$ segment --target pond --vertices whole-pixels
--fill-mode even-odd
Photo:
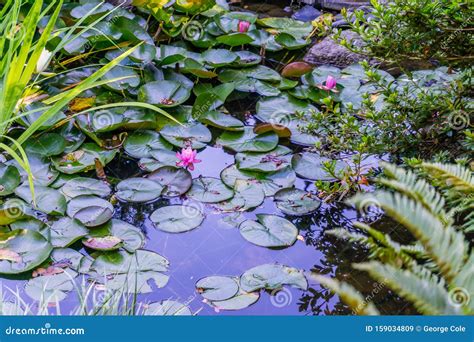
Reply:
[[[321,110],[321,99],[331,95],[343,110],[362,104],[364,92],[372,96],[375,106],[382,106],[384,100],[367,81],[363,67],[355,64],[342,69],[329,65],[314,67],[301,62],[281,70],[311,43],[312,25],[285,18],[258,19],[255,13],[222,11],[203,18],[206,33],[163,40],[156,46],[149,33],[139,26],[147,22],[138,14],[122,10],[108,23],[113,26],[108,34],[115,39],[115,30],[120,31],[122,42],[132,36],[145,43],[119,58],[121,51],[106,47],[94,62],[104,64],[122,58],[116,66],[100,77],[103,87],[84,89],[79,98],[68,102],[23,143],[31,169],[30,177],[15,159],[5,160],[0,169],[2,205],[0,209],[0,270],[5,303],[20,297],[34,308],[38,301],[46,301],[49,312],[72,313],[80,303],[76,286],[90,286],[93,293],[128,293],[151,314],[162,313],[166,305],[184,305],[184,312],[205,315],[316,315],[353,313],[312,277],[317,273],[347,281],[377,304],[381,313],[408,313],[412,308],[363,273],[352,269],[352,263],[367,260],[368,254],[364,249],[326,234],[328,230],[336,228],[351,229],[354,220],[377,220],[380,216],[359,212],[342,202],[324,203],[314,181],[338,181],[327,169],[341,170],[353,162],[349,156],[325,156],[315,147],[321,136],[305,129],[313,114]],[[56,100],[63,92],[100,71],[96,65],[85,65],[77,56],[102,36],[85,36],[81,44],[64,47],[61,52],[72,68],[44,78],[43,88]],[[12,137],[21,139],[24,125],[31,128],[45,111],[37,102],[26,104],[20,125],[14,125],[10,131]],[[90,10],[91,4],[73,4],[70,14],[77,20]],[[365,156],[364,168],[377,168],[380,156]],[[385,71],[377,71],[380,76],[396,83],[394,78]],[[109,13],[106,5],[96,4],[98,13]],[[440,71],[437,77],[441,79],[447,75]],[[403,76],[396,81],[403,85]]]

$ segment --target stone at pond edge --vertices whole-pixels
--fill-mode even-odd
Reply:
[[[306,62],[317,65],[331,65],[343,68],[366,59],[364,56],[352,52],[337,43],[330,35],[314,45],[308,52],[304,58]],[[360,46],[362,43],[359,36],[355,33],[351,31],[343,31],[341,34],[341,38],[349,41],[353,41],[355,45]]]
[[[305,22],[309,22],[312,21],[321,15],[321,14],[322,13],[312,6],[308,5],[306,5],[300,9],[292,15],[293,19]]]

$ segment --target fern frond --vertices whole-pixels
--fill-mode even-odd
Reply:
[[[404,194],[420,203],[433,214],[437,216],[447,225],[452,224],[452,222],[444,209],[445,204],[445,200],[441,194],[437,191],[435,187],[423,179],[419,178],[416,174],[412,172],[388,163],[383,163],[384,173],[390,178],[380,178],[378,182],[399,192]]]
[[[448,291],[444,288],[444,282],[435,275],[424,269],[420,269],[417,275],[410,271],[399,269],[390,265],[385,265],[379,262],[372,261],[367,263],[355,264],[353,268],[366,271],[374,278],[383,284],[385,284],[402,297],[413,303],[416,309],[422,313],[428,315],[456,315],[462,313],[461,308],[450,301],[449,295]]]
[[[443,181],[446,187],[467,194],[474,194],[474,177],[472,172],[467,168],[459,164],[428,163],[422,163],[421,168],[423,169],[434,178],[438,179]]]
[[[359,207],[363,208],[367,203],[376,204],[384,210],[386,214],[406,227],[420,242],[425,249],[427,254],[436,264],[448,282],[452,281],[467,259],[468,251],[468,245],[463,234],[457,231],[451,226],[445,227],[442,221],[425,208],[422,204],[406,196],[396,193],[392,193],[385,191],[379,191],[373,194],[358,194],[349,201]]]
[[[335,279],[325,277],[321,275],[313,274],[311,276],[323,286],[327,288],[339,296],[339,298],[351,308],[355,314],[360,315],[379,315],[379,312],[374,305],[363,298],[359,292],[350,285],[344,282],[340,282]]]

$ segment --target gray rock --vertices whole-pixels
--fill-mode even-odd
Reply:
[[[304,58],[304,61],[316,65],[331,65],[343,68],[366,59],[366,57],[352,52],[339,44],[329,36],[314,45],[308,52]],[[351,31],[343,31],[340,36],[353,43],[360,46],[362,42],[357,34]]]
[[[292,17],[293,19],[305,22],[309,22],[312,21],[321,15],[321,14],[322,13],[312,6],[306,5],[293,14]]]

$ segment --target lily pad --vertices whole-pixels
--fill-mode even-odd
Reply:
[[[151,214],[150,219],[156,228],[169,233],[182,233],[199,227],[204,219],[203,213],[198,209],[192,206],[176,205],[163,207],[156,210]]]
[[[53,164],[57,170],[67,174],[74,174],[91,170],[95,168],[95,160],[98,159],[102,165],[107,165],[115,156],[118,150],[104,150],[94,143],[84,143],[80,149],[62,156],[63,157],[56,157],[52,159]]]
[[[141,158],[138,163],[138,166],[143,170],[149,172],[153,172],[162,167],[167,166],[176,166],[177,161],[176,152],[169,150],[154,150],[150,153],[152,154],[152,158]]]
[[[92,178],[81,177],[77,177],[72,179],[68,181],[62,186],[61,190],[63,194],[70,198],[74,198],[78,196],[85,195],[93,195],[101,197],[106,197],[111,194],[111,189],[109,185],[103,181]]]
[[[273,150],[277,146],[279,139],[278,135],[273,132],[258,135],[254,133],[252,127],[247,126],[243,132],[225,132],[217,139],[216,143],[232,150],[236,152],[265,152]]]
[[[65,271],[59,274],[39,276],[28,281],[25,287],[25,293],[31,298],[37,301],[41,301],[47,303],[56,303],[65,299],[70,291],[74,289],[73,279],[77,274],[73,271]]]
[[[147,316],[188,316],[192,315],[192,313],[188,306],[179,302],[171,300],[163,300],[165,301],[147,304],[144,310],[143,309],[143,314]]]
[[[124,144],[124,149],[127,154],[135,158],[148,158],[152,156],[151,152],[155,150],[171,150],[173,146],[163,139],[157,132],[148,130],[144,130],[142,131],[136,131],[132,134],[127,137]]]
[[[241,277],[240,282],[241,288],[245,291],[250,292],[255,291],[260,289],[273,290],[282,288],[284,285],[288,285],[299,288],[303,290],[307,290],[308,286],[307,280],[302,271],[297,269],[279,264],[266,264],[257,266],[245,272]]]
[[[45,186],[37,185],[34,187],[35,201],[33,201],[31,190],[28,184],[24,184],[15,190],[16,195],[24,200],[34,206],[34,208],[44,213],[52,215],[63,215],[66,210],[66,200],[63,194],[59,191]]]
[[[248,220],[241,223],[239,227],[240,232],[246,240],[256,245],[264,247],[287,247],[292,245],[296,242],[298,234],[298,229],[289,221],[281,217],[275,215],[259,214],[256,216],[258,221]]]
[[[192,185],[192,177],[190,173],[186,169],[169,166],[165,166],[160,168],[154,172],[148,175],[148,179],[157,182],[163,186],[162,195],[169,197],[173,197],[182,195],[190,189]]]
[[[163,190],[163,186],[160,184],[152,180],[144,178],[137,177],[135,178],[131,178],[121,181],[117,186],[117,191],[116,195],[118,199],[129,202],[138,203],[147,202],[152,201],[158,198],[161,194]]]
[[[279,191],[275,194],[274,199],[277,208],[281,210],[285,214],[295,216],[299,216],[308,214],[313,212],[317,210],[321,205],[321,201],[317,197],[317,196],[309,192],[294,188],[287,188]]]
[[[55,181],[59,174],[59,172],[51,168],[51,163],[45,158],[32,154],[27,155],[31,172],[34,176],[35,184],[40,185],[47,186],[51,184]],[[13,159],[4,164],[15,166],[18,170],[20,174],[21,178],[23,182],[27,181],[28,177],[27,172]]]
[[[206,299],[210,301],[220,301],[232,298],[234,296],[239,292],[239,287],[238,280],[232,277],[220,276],[211,276],[200,279],[196,284],[196,288],[198,293]]]
[[[248,293],[241,290],[237,295],[229,299],[221,301],[213,301],[209,303],[218,310],[222,310],[233,311],[240,310],[248,307],[257,302],[260,296],[259,293],[255,292]]]
[[[53,247],[58,247],[63,248],[68,246],[72,244],[88,234],[89,232],[82,223],[77,220],[66,217],[63,217],[51,225],[50,234],[50,240]]]
[[[154,289],[149,285],[152,280],[156,287],[161,288],[165,286],[170,278],[163,273],[169,269],[169,260],[154,252],[145,250],[138,250],[132,254],[125,251],[118,251],[101,254],[93,263],[91,267],[92,271],[92,275],[96,281],[104,284],[104,286],[111,290],[119,290],[130,293],[150,293]]]
[[[228,114],[223,113],[218,111],[208,111],[202,115],[198,118],[202,123],[210,125],[219,128],[223,130],[234,131],[242,131],[244,128],[244,124],[239,120]]]
[[[113,216],[114,209],[111,203],[98,197],[90,195],[77,196],[69,202],[67,208],[67,215],[78,220],[87,227],[95,227],[103,224],[109,220]]]
[[[199,123],[189,123],[191,124],[179,125],[166,125],[160,132],[163,138],[171,144],[178,147],[183,148],[189,145],[196,149],[200,149],[203,148],[211,141],[212,137],[211,133],[207,127]]]
[[[39,155],[43,157],[48,157],[56,155],[63,153],[66,147],[66,142],[64,138],[60,134],[54,133],[48,133],[40,135],[39,137],[33,137],[28,139],[24,146],[25,151]]]
[[[180,83],[176,81],[164,80],[147,83],[139,89],[138,96],[139,101],[155,105],[159,107],[175,107],[185,102],[190,97],[191,91],[189,88],[185,87]]]
[[[227,49],[209,49],[202,53],[202,57],[206,63],[215,68],[224,66],[232,63],[239,59],[238,55]]]
[[[0,165],[0,196],[4,196],[12,194],[19,185],[21,183],[21,179],[20,174],[17,168],[11,165]]]
[[[229,200],[215,204],[215,207],[221,211],[225,212],[229,212],[244,211],[255,208],[262,204],[264,200],[265,196],[264,189],[260,184],[256,184],[251,181],[238,179],[235,183],[234,188],[235,193],[234,197]]]
[[[237,166],[240,170],[260,172],[273,172],[278,171],[292,165],[291,164],[291,149],[284,146],[277,146],[274,150],[264,153],[238,153],[235,158]]]
[[[122,247],[126,250],[132,253],[143,246],[145,241],[145,236],[139,228],[120,220],[116,219],[113,219],[103,225],[91,229],[89,233],[82,241],[85,246],[100,251],[110,251]]]
[[[234,193],[232,189],[228,188],[220,179],[208,177],[199,177],[194,179],[191,188],[187,194],[188,197],[195,200],[206,203],[215,203],[224,201],[229,199],[233,197]]]
[[[31,230],[18,229],[10,232],[0,233],[0,251],[2,251],[3,258],[0,258],[0,274],[19,274],[33,269],[45,261],[49,256],[52,250],[51,244],[39,233]],[[11,257],[15,255],[15,259]],[[10,256],[7,258],[4,256]]]
[[[92,264],[93,259],[73,249],[69,248],[55,248],[51,254],[51,259],[55,265],[62,264],[66,264],[70,268],[75,271],[82,274],[87,274],[89,271]]]
[[[292,186],[296,180],[296,175],[292,168],[288,167],[276,172],[266,173],[239,170],[236,165],[231,165],[223,170],[220,175],[223,182],[228,186],[234,188],[237,180],[240,179],[249,181],[256,185],[260,185],[262,186],[266,196],[273,196],[278,190]]]
[[[0,205],[0,226],[8,225],[20,220],[24,219],[25,217],[29,217],[34,216],[33,210],[29,207],[27,203],[17,198],[11,198],[6,201]]]
[[[306,152],[302,154],[296,154],[293,156],[292,163],[294,169],[298,176],[312,180],[333,181],[337,179],[325,171],[323,166],[325,162],[335,162],[336,166],[335,170],[338,172],[344,169],[345,165],[344,161],[338,160],[332,160],[315,153]]]

